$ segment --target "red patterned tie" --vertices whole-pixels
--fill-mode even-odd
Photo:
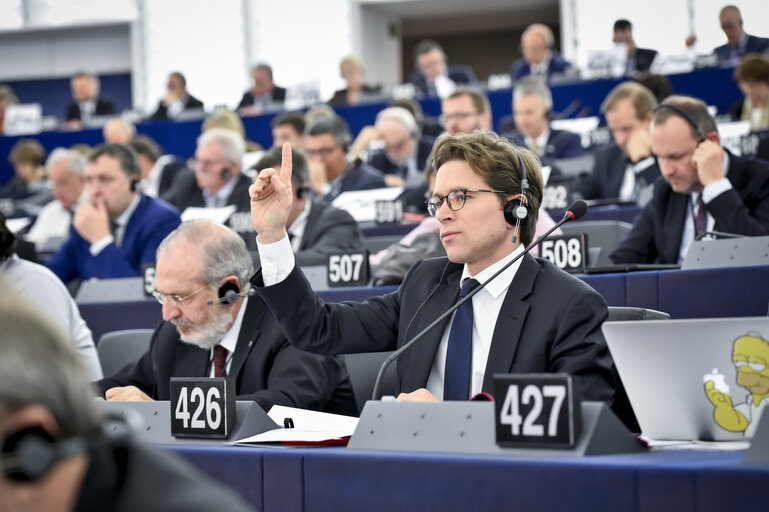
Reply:
[[[226,366],[226,362],[227,358],[228,350],[220,345],[216,345],[214,348],[214,355],[213,359],[214,367],[214,377],[220,377],[227,378]]]

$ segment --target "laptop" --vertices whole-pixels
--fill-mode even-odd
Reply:
[[[769,398],[761,400],[756,405],[748,385],[760,396],[762,385],[769,389],[769,317],[744,317],[739,318],[606,322],[602,329],[643,435],[656,440],[692,440],[711,441],[744,440],[752,437],[761,413]],[[722,413],[715,415],[716,407],[709,397],[707,387],[714,400],[723,400]],[[739,385],[737,378],[738,370],[741,375]]]

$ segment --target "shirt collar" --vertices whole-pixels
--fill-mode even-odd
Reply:
[[[466,278],[473,278],[482,283],[496,273],[497,271],[514,258],[523,252],[525,248],[521,243],[513,252],[489,266],[474,276],[471,275],[465,263],[460,282],[460,287]],[[516,263],[507,268],[502,274],[488,284],[485,288],[494,298],[497,298],[508,289],[521,263],[520,258]]]
[[[228,350],[228,355],[234,353],[236,348],[246,308],[249,300],[246,295],[242,303],[239,311],[235,318],[235,320],[229,330],[227,331],[218,344]],[[212,355],[213,353],[213,347],[212,350]]]
[[[234,175],[231,179],[214,194],[211,194],[208,190],[203,190],[203,196],[207,203],[210,198],[215,197],[219,199],[217,203],[222,202],[220,203],[226,204],[235,187],[236,183],[238,179],[238,175]]]

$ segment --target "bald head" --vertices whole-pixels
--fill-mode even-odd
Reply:
[[[733,5],[728,5],[723,7],[719,14],[719,20],[722,29],[727,37],[729,44],[733,46],[737,46],[744,33],[743,27],[743,23],[739,9]]]
[[[106,143],[127,145],[129,143],[136,133],[135,125],[121,118],[111,118],[105,125],[103,129],[103,136]]]

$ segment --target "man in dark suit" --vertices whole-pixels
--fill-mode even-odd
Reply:
[[[542,80],[531,78],[525,78],[515,86],[513,93],[513,108],[516,130],[502,134],[502,136],[523,143],[536,154],[543,161],[580,156],[583,152],[579,135],[563,130],[551,129],[549,117],[553,107],[551,91]]]
[[[188,208],[220,208],[235,206],[235,212],[231,214],[227,220],[227,225],[242,236],[253,250],[252,230],[249,220],[250,205],[247,192],[251,181],[241,170],[243,155],[245,151],[245,144],[242,137],[236,132],[223,128],[214,128],[204,132],[197,140],[193,173],[182,173],[174,182],[172,186],[164,196],[165,200],[178,208],[182,213]]]
[[[624,201],[635,201],[642,204],[649,200],[652,184],[659,176],[659,166],[652,156],[651,145],[649,138],[649,126],[657,100],[647,88],[635,82],[623,82],[614,88],[604,101],[601,107],[614,138],[614,144],[595,153],[595,163],[591,173],[581,178],[575,185],[574,191],[586,199],[618,199]]]
[[[553,75],[562,74],[568,71],[571,66],[558,52],[554,51],[554,37],[550,28],[543,24],[536,23],[529,26],[523,33],[521,37],[521,46],[523,57],[512,64],[510,74],[514,81],[519,80],[524,77],[530,75],[549,81]]]
[[[142,134],[134,136],[128,144],[137,154],[141,170],[141,184],[143,193],[152,197],[162,197],[171,187],[179,173],[190,174],[185,161],[172,155],[164,155],[159,145],[151,138]]]
[[[714,52],[722,63],[726,65],[736,65],[746,54],[753,53],[763,53],[769,50],[769,38],[764,38],[746,34],[743,28],[743,21],[739,9],[733,5],[728,5],[723,7],[719,14],[719,19],[722,29],[727,37],[727,44],[715,48]]]
[[[75,212],[69,238],[45,263],[64,283],[77,278],[84,280],[92,277],[109,278],[140,276],[143,264],[154,261],[155,251],[164,237],[180,224],[179,211],[166,203],[139,193],[140,168],[135,154],[127,147],[114,144],[103,144],[95,149],[89,157],[83,174],[89,201],[79,205]]]
[[[64,119],[65,126],[71,129],[81,129],[85,126],[88,126],[92,117],[99,116],[104,116],[116,113],[116,108],[113,102],[103,98],[99,94],[99,81],[98,77],[86,72],[80,72],[71,79],[71,86],[73,101],[67,107]]]
[[[657,156],[664,179],[655,184],[653,197],[636,220],[632,230],[610,257],[616,263],[677,263],[683,259],[692,241],[708,232],[717,231],[749,236],[769,236],[769,163],[735,156],[722,148],[714,119],[708,114],[706,104],[697,99],[683,96],[671,96],[655,110],[651,131],[652,149]]]
[[[632,25],[630,21],[626,19],[619,19],[614,23],[613,32],[613,40],[614,44],[624,44],[627,48],[628,59],[627,60],[627,70],[626,74],[629,76],[636,76],[649,70],[654,59],[658,53],[656,50],[640,48],[636,47],[632,32]]]
[[[288,214],[291,190],[289,148],[285,146],[281,174],[269,169],[261,172],[251,189],[252,213],[263,269],[251,280],[292,344],[320,353],[336,353],[391,350],[401,346],[457,301],[461,284],[464,292],[486,279],[521,252],[534,236],[543,187],[539,163],[532,153],[487,133],[440,138],[434,151],[437,176],[430,210],[440,223],[440,236],[449,259],[426,259],[412,267],[398,291],[360,303],[323,304],[312,291],[300,271],[295,267],[282,220]],[[599,327],[608,315],[604,300],[588,286],[545,261],[525,255],[518,266],[512,266],[459,310],[454,318],[428,334],[398,361],[401,400],[463,400],[481,391],[492,392],[492,375],[497,372],[567,372],[579,376],[584,399],[612,401],[615,388],[611,358]],[[516,206],[525,203],[528,214],[519,231],[519,223],[505,218],[502,206],[509,202]],[[529,187],[522,198],[519,156],[526,164]]]
[[[309,188],[309,170],[307,161],[299,150],[292,148],[292,182],[293,198],[286,225],[296,262],[299,266],[326,265],[330,255],[363,250],[362,234],[354,218],[347,212],[315,198]],[[272,147],[253,168],[258,171],[268,168],[273,168],[280,173],[282,147]]]
[[[383,174],[378,170],[356,159],[352,162],[348,162],[347,151],[351,141],[351,134],[344,120],[335,115],[334,117],[322,117],[307,126],[305,132],[304,152],[315,165],[311,167],[310,184],[315,193],[326,201],[331,202],[343,192],[381,188],[386,186]]]
[[[253,84],[251,89],[245,92],[237,108],[238,113],[242,115],[258,115],[270,109],[281,108],[286,96],[286,89],[274,85],[272,69],[269,65],[262,63],[253,67],[251,74],[252,74]]]
[[[254,400],[266,411],[277,405],[355,414],[353,395],[344,364],[335,358],[312,355],[292,348],[262,301],[248,293],[253,265],[243,240],[229,229],[213,222],[199,220],[185,223],[169,235],[158,248],[155,297],[163,306],[163,322],[155,331],[148,351],[116,374],[99,381],[96,385],[108,400],[169,400],[170,377],[226,377],[234,380],[238,400]]]
[[[188,93],[186,86],[186,78],[179,72],[174,72],[169,75],[167,86],[167,94],[159,103],[156,111],[152,114],[151,119],[155,120],[160,119],[173,119],[178,117],[184,110],[202,110],[204,106],[203,102]]]
[[[418,94],[443,97],[447,97],[458,84],[470,84],[478,81],[471,67],[466,65],[448,65],[446,56],[442,48],[437,42],[430,40],[423,40],[415,48],[414,53],[417,70],[413,72],[409,78],[409,82],[413,84]]]

